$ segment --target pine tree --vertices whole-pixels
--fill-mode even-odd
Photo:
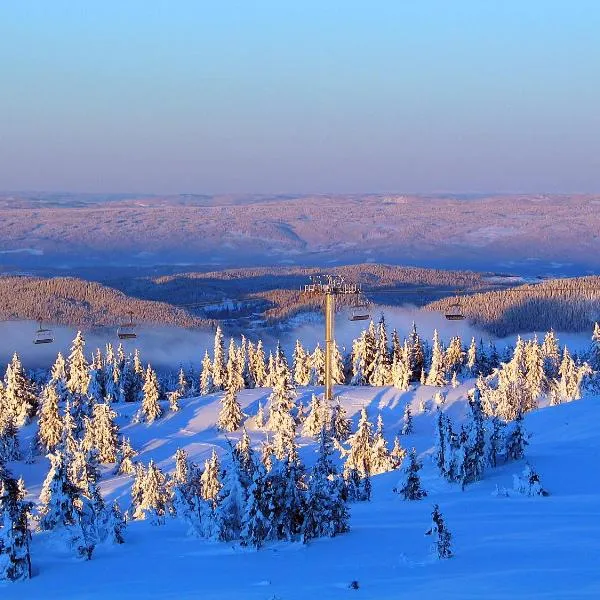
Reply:
[[[212,367],[212,372],[213,384],[217,390],[223,390],[226,383],[226,372],[225,353],[224,338],[220,326],[217,326],[215,333],[213,358]]]
[[[467,352],[467,358],[466,365],[468,373],[471,377],[475,376],[477,373],[478,362],[477,349],[476,342],[474,337],[472,337],[469,348]]]
[[[431,366],[426,381],[426,385],[438,386],[442,386],[446,384],[446,373],[444,361],[444,352],[437,330],[434,330],[432,351]]]
[[[600,371],[600,323],[596,322],[594,325],[594,330],[592,336],[592,340],[590,349],[589,354],[589,361],[591,368],[595,371]]]
[[[353,341],[352,356],[352,372],[351,385],[360,386],[368,385],[366,374],[367,365],[366,367],[366,348],[367,344],[366,337],[366,331],[363,331],[358,339]]]
[[[419,478],[418,471],[423,467],[418,460],[414,447],[410,452],[409,457],[409,464],[405,467],[404,474],[404,479],[402,485],[398,491],[403,497],[406,500],[419,500],[425,497],[427,494],[421,487],[420,476]]]
[[[432,526],[426,533],[426,535],[433,535],[434,539],[433,548],[438,558],[443,559],[451,558],[453,556],[451,548],[451,541],[452,537],[445,524],[441,513],[437,504],[435,504],[432,514]]]
[[[410,383],[412,375],[410,369],[410,367],[407,361],[404,357],[397,358],[394,356],[393,362],[391,368],[391,384],[397,389],[404,391],[408,390],[410,387]]]
[[[141,493],[141,501],[138,507],[137,518],[146,518],[146,513],[150,513],[152,524],[162,524],[164,515],[166,514],[168,502],[168,496],[166,488],[166,478],[164,474],[155,464],[153,460],[151,460],[144,475]]]
[[[504,444],[504,423],[497,417],[492,417],[488,423],[488,433],[486,447],[486,459],[488,464],[493,467],[497,466],[499,453],[501,455]]]
[[[311,402],[310,404],[309,413],[304,422],[301,435],[309,437],[316,437],[320,432],[324,424],[322,419],[323,411],[322,402],[317,395],[312,394]]]
[[[245,385],[243,374],[243,367],[239,361],[238,350],[234,340],[231,338],[228,353],[228,358],[226,366],[226,372],[225,389],[234,391],[236,393],[244,389]]]
[[[31,383],[26,376],[18,354],[14,353],[10,363],[7,368],[5,376],[5,388],[3,393],[4,399],[4,410],[12,415],[16,426],[21,427],[29,422],[36,412],[36,398]]]
[[[122,544],[125,542],[124,533],[127,523],[123,514],[117,501],[115,500],[110,510],[108,513],[105,525],[107,538],[112,544]]]
[[[557,376],[560,363],[560,352],[558,340],[552,328],[545,336],[541,349],[544,365],[544,369],[546,377],[549,381]]]
[[[212,364],[207,350],[202,361],[202,367],[200,381],[200,395],[207,395],[213,392],[215,388],[213,379],[212,370]]]
[[[548,492],[542,488],[539,476],[535,470],[527,463],[521,475],[513,475],[513,490],[519,494],[526,496],[549,496]]]
[[[523,458],[525,453],[525,448],[528,444],[528,436],[525,429],[523,421],[523,417],[521,413],[519,413],[514,421],[511,423],[505,436],[506,446],[506,454],[507,460],[519,460]]]
[[[210,459],[205,461],[205,468],[201,477],[201,487],[202,499],[216,502],[217,499],[222,486],[220,479],[220,466],[218,457],[214,449],[213,450]]]
[[[310,475],[303,508],[303,519],[301,529],[302,539],[305,544],[311,539],[324,536],[333,537],[338,534],[349,530],[349,514],[346,504],[345,495],[345,487],[343,481],[339,476],[331,460],[332,448],[332,438],[328,428],[323,427],[320,434],[319,457]]]
[[[89,382],[88,365],[85,356],[85,340],[81,331],[78,331],[71,347],[71,352],[68,358],[68,373],[67,386],[70,392],[75,395],[86,396]]]
[[[303,386],[308,385],[310,377],[310,360],[309,356],[299,340],[296,341],[293,357],[293,365],[294,381],[296,385]]]
[[[473,388],[469,393],[470,417],[466,425],[462,442],[461,455],[462,459],[458,465],[458,476],[464,491],[466,484],[479,480],[483,473],[486,461],[484,419],[479,392],[478,388]]]
[[[25,492],[22,480],[18,481],[6,472],[0,472],[0,581],[6,580],[11,581],[20,581],[31,578],[31,562],[29,544],[30,534],[28,528],[28,520],[33,504],[24,500]]]
[[[106,464],[116,462],[119,429],[115,421],[116,415],[108,403],[102,403],[94,405],[93,422],[93,426],[95,446],[98,452],[98,458],[101,463]]]
[[[255,426],[260,429],[262,429],[265,425],[265,420],[264,409],[262,404],[259,400],[258,405],[257,413],[255,417]]]
[[[333,438],[339,442],[346,441],[351,431],[351,424],[344,408],[338,400],[331,408],[330,426]]]
[[[242,530],[240,536],[242,546],[252,546],[258,549],[263,545],[269,535],[271,528],[269,503],[270,501],[266,480],[266,474],[263,465],[257,465],[248,493],[243,520]]]
[[[413,429],[412,418],[411,410],[409,404],[406,403],[403,416],[403,423],[401,431],[401,435],[409,435],[413,433]]]
[[[256,387],[265,387],[266,385],[267,375],[265,363],[265,357],[262,340],[257,341],[256,349],[252,356],[252,359],[249,365],[250,373],[255,383]]]
[[[408,341],[410,368],[415,377],[421,376],[424,369],[424,352],[422,343],[417,331],[415,322],[413,320],[412,329]]]
[[[447,421],[448,417],[440,410],[438,410],[436,418],[434,452],[434,459],[441,476],[447,477],[446,466],[446,453],[451,451],[447,446],[447,435],[448,428]]]
[[[75,500],[79,497],[79,492],[75,485],[70,481],[69,472],[69,464],[64,453],[60,450],[56,450],[53,454],[49,454],[51,466],[42,487],[40,498],[41,504],[39,508],[40,517],[38,525],[41,530],[45,531],[52,530],[58,527],[67,527],[75,524],[77,517],[74,505]]]
[[[217,427],[223,431],[232,432],[237,430],[242,424],[245,416],[237,399],[237,392],[235,387],[231,388],[228,388],[221,400],[222,407],[219,414],[217,422]]]
[[[162,416],[162,409],[159,402],[159,397],[160,393],[158,380],[154,371],[149,364],[146,371],[145,381],[143,388],[143,397],[141,411],[142,420],[150,424]]]
[[[325,354],[318,343],[310,358],[310,368],[308,385],[314,386],[323,385],[325,382]]]
[[[116,468],[115,473],[119,475],[125,474],[126,475],[133,475],[135,472],[135,464],[133,459],[139,454],[131,447],[129,439],[125,437],[122,437],[117,453],[116,460],[117,467]]]
[[[218,540],[227,542],[239,538],[242,530],[244,517],[248,496],[245,474],[239,461],[236,452],[231,449],[229,463],[226,468],[222,486],[216,499],[215,516],[216,525],[218,532]]]
[[[361,411],[360,419],[358,424],[357,431],[349,437],[347,441],[349,449],[344,466],[344,471],[349,471],[355,468],[361,477],[372,474],[372,454],[373,436],[372,425],[369,421],[367,416],[366,409],[363,407]]]
[[[399,469],[402,465],[407,453],[405,449],[401,445],[400,440],[397,435],[394,439],[394,445],[390,455],[392,462],[392,469]]]
[[[4,462],[19,460],[22,458],[18,434],[18,429],[15,423],[15,418],[12,414],[8,412],[4,414],[0,414],[0,465]]]

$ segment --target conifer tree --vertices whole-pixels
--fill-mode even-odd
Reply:
[[[394,445],[390,455],[392,462],[392,469],[399,469],[402,465],[407,453],[405,449],[401,445],[400,440],[397,435],[394,439]]]
[[[127,523],[123,514],[117,501],[115,500],[108,514],[105,526],[108,539],[112,544],[122,544],[125,542],[124,533]]]
[[[401,435],[409,435],[413,433],[413,429],[411,409],[409,404],[406,404],[403,415],[403,423],[401,431]]]
[[[150,514],[152,524],[162,524],[164,515],[166,514],[168,502],[168,496],[166,488],[166,478],[164,474],[155,464],[153,460],[151,460],[144,474],[141,492],[141,501],[138,507],[136,518],[146,519],[146,513]]]
[[[332,437],[327,428],[323,427],[320,433],[319,456],[315,465],[310,474],[303,510],[303,516],[301,533],[303,542],[307,543],[310,539],[325,536],[333,537],[338,534],[349,530],[349,514],[345,499],[345,486],[330,458],[332,453]]]
[[[225,389],[234,391],[236,393],[244,389],[245,385],[243,374],[243,365],[240,364],[238,350],[234,340],[231,338],[228,353],[228,358],[226,366],[226,372]]]
[[[212,367],[212,372],[213,384],[217,390],[223,390],[226,383],[226,372],[225,353],[224,338],[220,326],[217,326],[215,333],[213,358]]]
[[[525,429],[523,421],[523,417],[521,413],[519,413],[514,421],[511,423],[505,436],[506,444],[506,454],[507,460],[519,460],[523,458],[525,453],[525,448],[528,444],[528,436]]]
[[[119,431],[118,426],[115,421],[116,416],[116,412],[112,410],[108,403],[102,403],[94,405],[93,422],[93,426],[95,446],[98,452],[98,458],[101,463],[106,464],[116,462]]]
[[[350,471],[355,469],[361,477],[372,474],[372,454],[373,436],[372,425],[369,421],[367,415],[366,410],[363,406],[358,425],[357,430],[354,434],[350,435],[347,441],[349,449],[344,466],[344,471]]]
[[[325,354],[318,343],[310,358],[310,365],[309,380],[308,384],[312,386],[323,385],[325,382]]]
[[[330,426],[332,435],[335,440],[339,442],[346,441],[351,431],[351,423],[347,416],[346,411],[339,401],[339,400],[331,406]]]
[[[150,424],[162,416],[162,409],[159,402],[159,397],[160,393],[158,380],[156,374],[150,365],[148,365],[146,372],[145,380],[143,388],[143,397],[141,409],[141,414],[142,420]]]
[[[394,461],[390,454],[383,432],[383,423],[381,415],[378,415],[377,428],[372,442],[370,463],[371,467],[369,474],[373,475],[387,472],[394,469]]]
[[[438,386],[442,386],[446,384],[446,374],[444,360],[444,351],[441,343],[439,339],[438,329],[434,330],[432,351],[431,366],[426,381],[426,385]]]
[[[366,374],[367,365],[366,367],[366,348],[367,344],[366,339],[366,331],[363,331],[358,339],[353,341],[352,356],[352,372],[351,385],[360,386],[368,385]]]
[[[218,532],[218,540],[227,542],[240,538],[248,496],[245,476],[237,455],[232,448],[229,458],[229,463],[226,468],[222,486],[220,490],[216,501],[215,514],[216,527]]]
[[[432,514],[432,524],[430,529],[425,534],[434,536],[433,545],[434,551],[439,559],[446,559],[452,557],[451,542],[452,537],[445,524],[441,513],[437,504],[435,504]]]
[[[409,454],[409,462],[404,471],[404,478],[398,491],[402,495],[405,500],[419,500],[425,497],[427,494],[421,487],[420,477],[418,473],[422,466],[418,460],[414,447]]]
[[[241,436],[233,451],[240,466],[242,473],[245,478],[245,486],[249,487],[251,481],[256,467],[255,460],[250,438],[245,428],[244,428]]]
[[[595,371],[600,371],[600,323],[595,321],[591,345],[589,353],[589,361],[591,368]]]
[[[265,420],[264,409],[261,402],[259,400],[258,405],[257,413],[255,417],[255,424],[257,428],[262,429],[265,425]]]
[[[15,419],[13,415],[9,413],[0,414],[0,463],[11,461],[22,459],[18,434],[18,429],[15,424]]]
[[[68,373],[67,386],[70,392],[75,395],[79,395],[83,396],[87,394],[89,373],[88,375],[88,365],[85,356],[85,340],[81,331],[78,331],[76,336],[72,343],[71,350],[68,360]]]
[[[488,423],[488,434],[486,446],[486,459],[488,464],[493,467],[496,467],[498,463],[498,456],[502,453],[504,444],[504,423],[497,417],[492,417]]]
[[[10,363],[7,368],[5,376],[5,386],[3,394],[4,398],[3,402],[4,406],[4,410],[12,415],[14,419],[14,423],[17,427],[21,427],[27,423],[35,415],[36,409],[36,398],[31,383],[26,376],[18,354],[14,353]]]
[[[33,504],[24,500],[25,492],[22,480],[18,481],[0,467],[0,581],[21,581],[31,578],[31,557],[30,559],[28,520]]]
[[[391,382],[394,387],[400,390],[405,391],[409,389],[412,374],[408,363],[402,355],[399,359],[395,355],[393,361],[391,368]]]
[[[271,529],[269,502],[270,503],[269,490],[266,483],[266,473],[262,464],[258,464],[256,469],[248,493],[243,520],[242,530],[240,536],[242,546],[252,546],[257,549],[261,547],[268,537]]]
[[[549,381],[557,376],[560,363],[560,352],[558,339],[552,329],[546,333],[543,343],[541,347],[541,351],[544,363],[544,368],[546,377]]]
[[[38,525],[41,530],[46,531],[75,524],[77,517],[74,504],[79,495],[79,491],[71,481],[69,475],[69,464],[64,453],[60,449],[49,455],[51,466],[42,487],[40,498],[41,504],[39,508],[40,517]]]
[[[200,479],[201,483],[201,488],[202,498],[205,500],[210,500],[215,504],[222,486],[220,479],[220,466],[218,457],[214,449],[212,450],[211,458],[205,461],[205,467]]]
[[[467,353],[466,367],[467,367],[468,374],[472,377],[477,374],[478,360],[477,351],[477,347],[476,342],[474,337],[472,337]]]
[[[227,389],[221,400],[222,407],[219,414],[217,422],[217,427],[223,431],[232,432],[237,430],[242,424],[245,416],[237,399],[237,392],[235,387]]]
[[[118,448],[116,459],[116,474],[121,475],[123,474],[128,475],[133,475],[135,472],[135,466],[134,459],[138,454],[131,446],[129,439],[125,437],[122,437]]]
[[[212,364],[207,350],[205,353],[202,363],[200,381],[200,395],[207,395],[213,392],[215,388],[213,379],[212,370]]]
[[[521,475],[513,475],[513,490],[519,494],[526,496],[549,496],[548,492],[542,488],[539,476],[535,470],[527,463]]]
[[[293,357],[293,365],[294,381],[296,385],[303,386],[308,385],[310,377],[310,358],[300,341],[301,340],[296,340],[296,342]]]
[[[309,409],[309,413],[303,424],[302,431],[302,436],[312,437],[316,437],[320,432],[323,426],[322,416],[323,412],[322,406],[322,402],[316,394],[312,394],[311,402]]]
[[[265,357],[262,340],[257,341],[256,349],[252,357],[252,360],[249,366],[250,368],[251,375],[257,387],[266,387],[267,373],[265,362]]]

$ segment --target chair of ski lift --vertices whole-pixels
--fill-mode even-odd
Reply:
[[[351,313],[349,319],[351,321],[364,321],[370,318],[368,303],[364,298],[360,298],[357,294],[357,296],[351,310]]]
[[[130,318],[128,323],[123,323],[118,327],[117,332],[118,338],[122,340],[135,339],[137,338],[136,325],[133,321],[133,312],[129,311]]]
[[[36,330],[33,343],[36,345],[54,343],[54,337],[52,329],[44,328],[41,321],[39,320],[37,332]]]
[[[458,292],[456,301],[451,304],[445,314],[445,318],[448,320],[453,321],[465,320],[465,316],[461,309],[460,296],[460,292]]]

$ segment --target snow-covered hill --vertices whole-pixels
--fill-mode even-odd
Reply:
[[[239,599],[386,598],[600,598],[600,558],[597,541],[600,537],[600,482],[597,476],[596,454],[600,449],[600,399],[594,397],[529,413],[524,421],[531,436],[526,458],[538,472],[549,497],[495,496],[495,486],[512,488],[512,475],[521,472],[526,461],[508,463],[487,471],[483,479],[465,488],[441,480],[431,459],[434,424],[433,396],[439,388],[423,386],[405,393],[392,388],[338,387],[344,406],[355,422],[360,409],[365,406],[372,421],[381,413],[388,442],[399,432],[406,403],[410,403],[414,416],[414,434],[401,437],[404,447],[416,447],[424,463],[422,482],[429,495],[423,501],[405,502],[392,491],[399,479],[399,471],[373,477],[372,502],[351,504],[351,532],[331,539],[318,539],[307,545],[296,543],[271,543],[256,551],[229,544],[189,538],[182,523],[168,518],[165,526],[153,526],[147,521],[129,523],[123,546],[98,546],[91,561],[80,562],[50,534],[34,533],[32,544],[33,580],[0,586],[2,599],[22,598],[101,599],[110,598]],[[178,448],[186,449],[191,459],[202,464],[215,446],[223,452],[228,439],[215,428],[220,394],[183,400],[181,409],[150,425],[130,423],[135,406],[119,404],[121,432],[129,437],[144,464],[152,458],[166,471],[174,467],[173,455]],[[454,559],[442,561],[432,558],[426,530],[430,527],[432,504],[439,504],[453,537]],[[37,497],[48,466],[46,459],[37,459],[36,464],[12,463],[15,474],[22,474],[32,497]],[[131,478],[103,472],[102,491],[109,499],[117,498],[124,509],[128,507]],[[456,421],[466,415],[466,392],[473,382],[467,382],[455,389],[449,388],[443,409]],[[270,389],[243,390],[238,397],[246,414],[255,415],[259,401],[266,402]],[[313,440],[300,438],[301,458],[309,464],[315,457]],[[249,419],[246,425],[255,445],[266,437]],[[301,388],[301,400],[307,405],[313,388]],[[348,588],[351,581],[358,581],[359,590]],[[23,429],[24,436],[31,435],[31,427]]]

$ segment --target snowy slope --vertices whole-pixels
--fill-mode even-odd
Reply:
[[[423,483],[429,494],[425,501],[403,502],[392,490],[400,477],[397,471],[374,477],[372,502],[352,504],[351,532],[332,539],[318,539],[308,545],[273,543],[257,552],[232,545],[188,538],[181,523],[168,518],[166,526],[156,527],[146,522],[132,522],[127,529],[125,546],[98,546],[91,562],[80,562],[48,534],[34,534],[32,548],[34,579],[0,587],[2,599],[23,598],[99,599],[110,598],[244,599],[369,598],[600,598],[600,482],[597,476],[596,457],[600,447],[597,425],[600,419],[600,398],[591,398],[530,413],[525,421],[532,436],[527,456],[551,495],[547,498],[493,497],[495,485],[512,487],[512,475],[521,471],[525,462],[506,464],[487,472],[484,479],[462,490],[440,479],[429,457],[433,440],[433,411],[419,415],[420,401],[432,399],[438,388],[420,386],[416,391],[400,392],[391,388],[337,388],[349,413],[355,416],[364,404],[373,422],[380,410],[389,441],[399,429],[405,404],[411,402],[416,433],[402,438],[405,447],[415,446],[424,460]],[[128,436],[145,464],[153,457],[163,469],[172,468],[175,449],[185,448],[193,461],[204,461],[214,446],[225,448],[227,438],[215,429],[219,394],[183,401],[182,410],[151,425],[129,424],[133,406],[120,406],[122,433]],[[438,502],[454,538],[455,558],[443,562],[430,558],[429,539],[422,534],[429,527],[432,504]],[[104,473],[102,488],[107,497],[119,498],[123,508],[128,508],[131,479]],[[43,458],[33,465],[13,464],[14,472],[23,474],[31,494],[37,496],[48,465]],[[464,415],[467,384],[449,390],[445,409],[454,420]],[[259,400],[265,401],[270,390],[247,390],[240,393],[243,409],[254,415]],[[302,439],[301,457],[309,463],[314,457],[312,440]],[[255,432],[250,418],[247,424],[254,443],[264,439],[264,432]],[[308,403],[312,389],[302,389],[303,402]],[[360,582],[358,592],[347,587],[352,580]]]

